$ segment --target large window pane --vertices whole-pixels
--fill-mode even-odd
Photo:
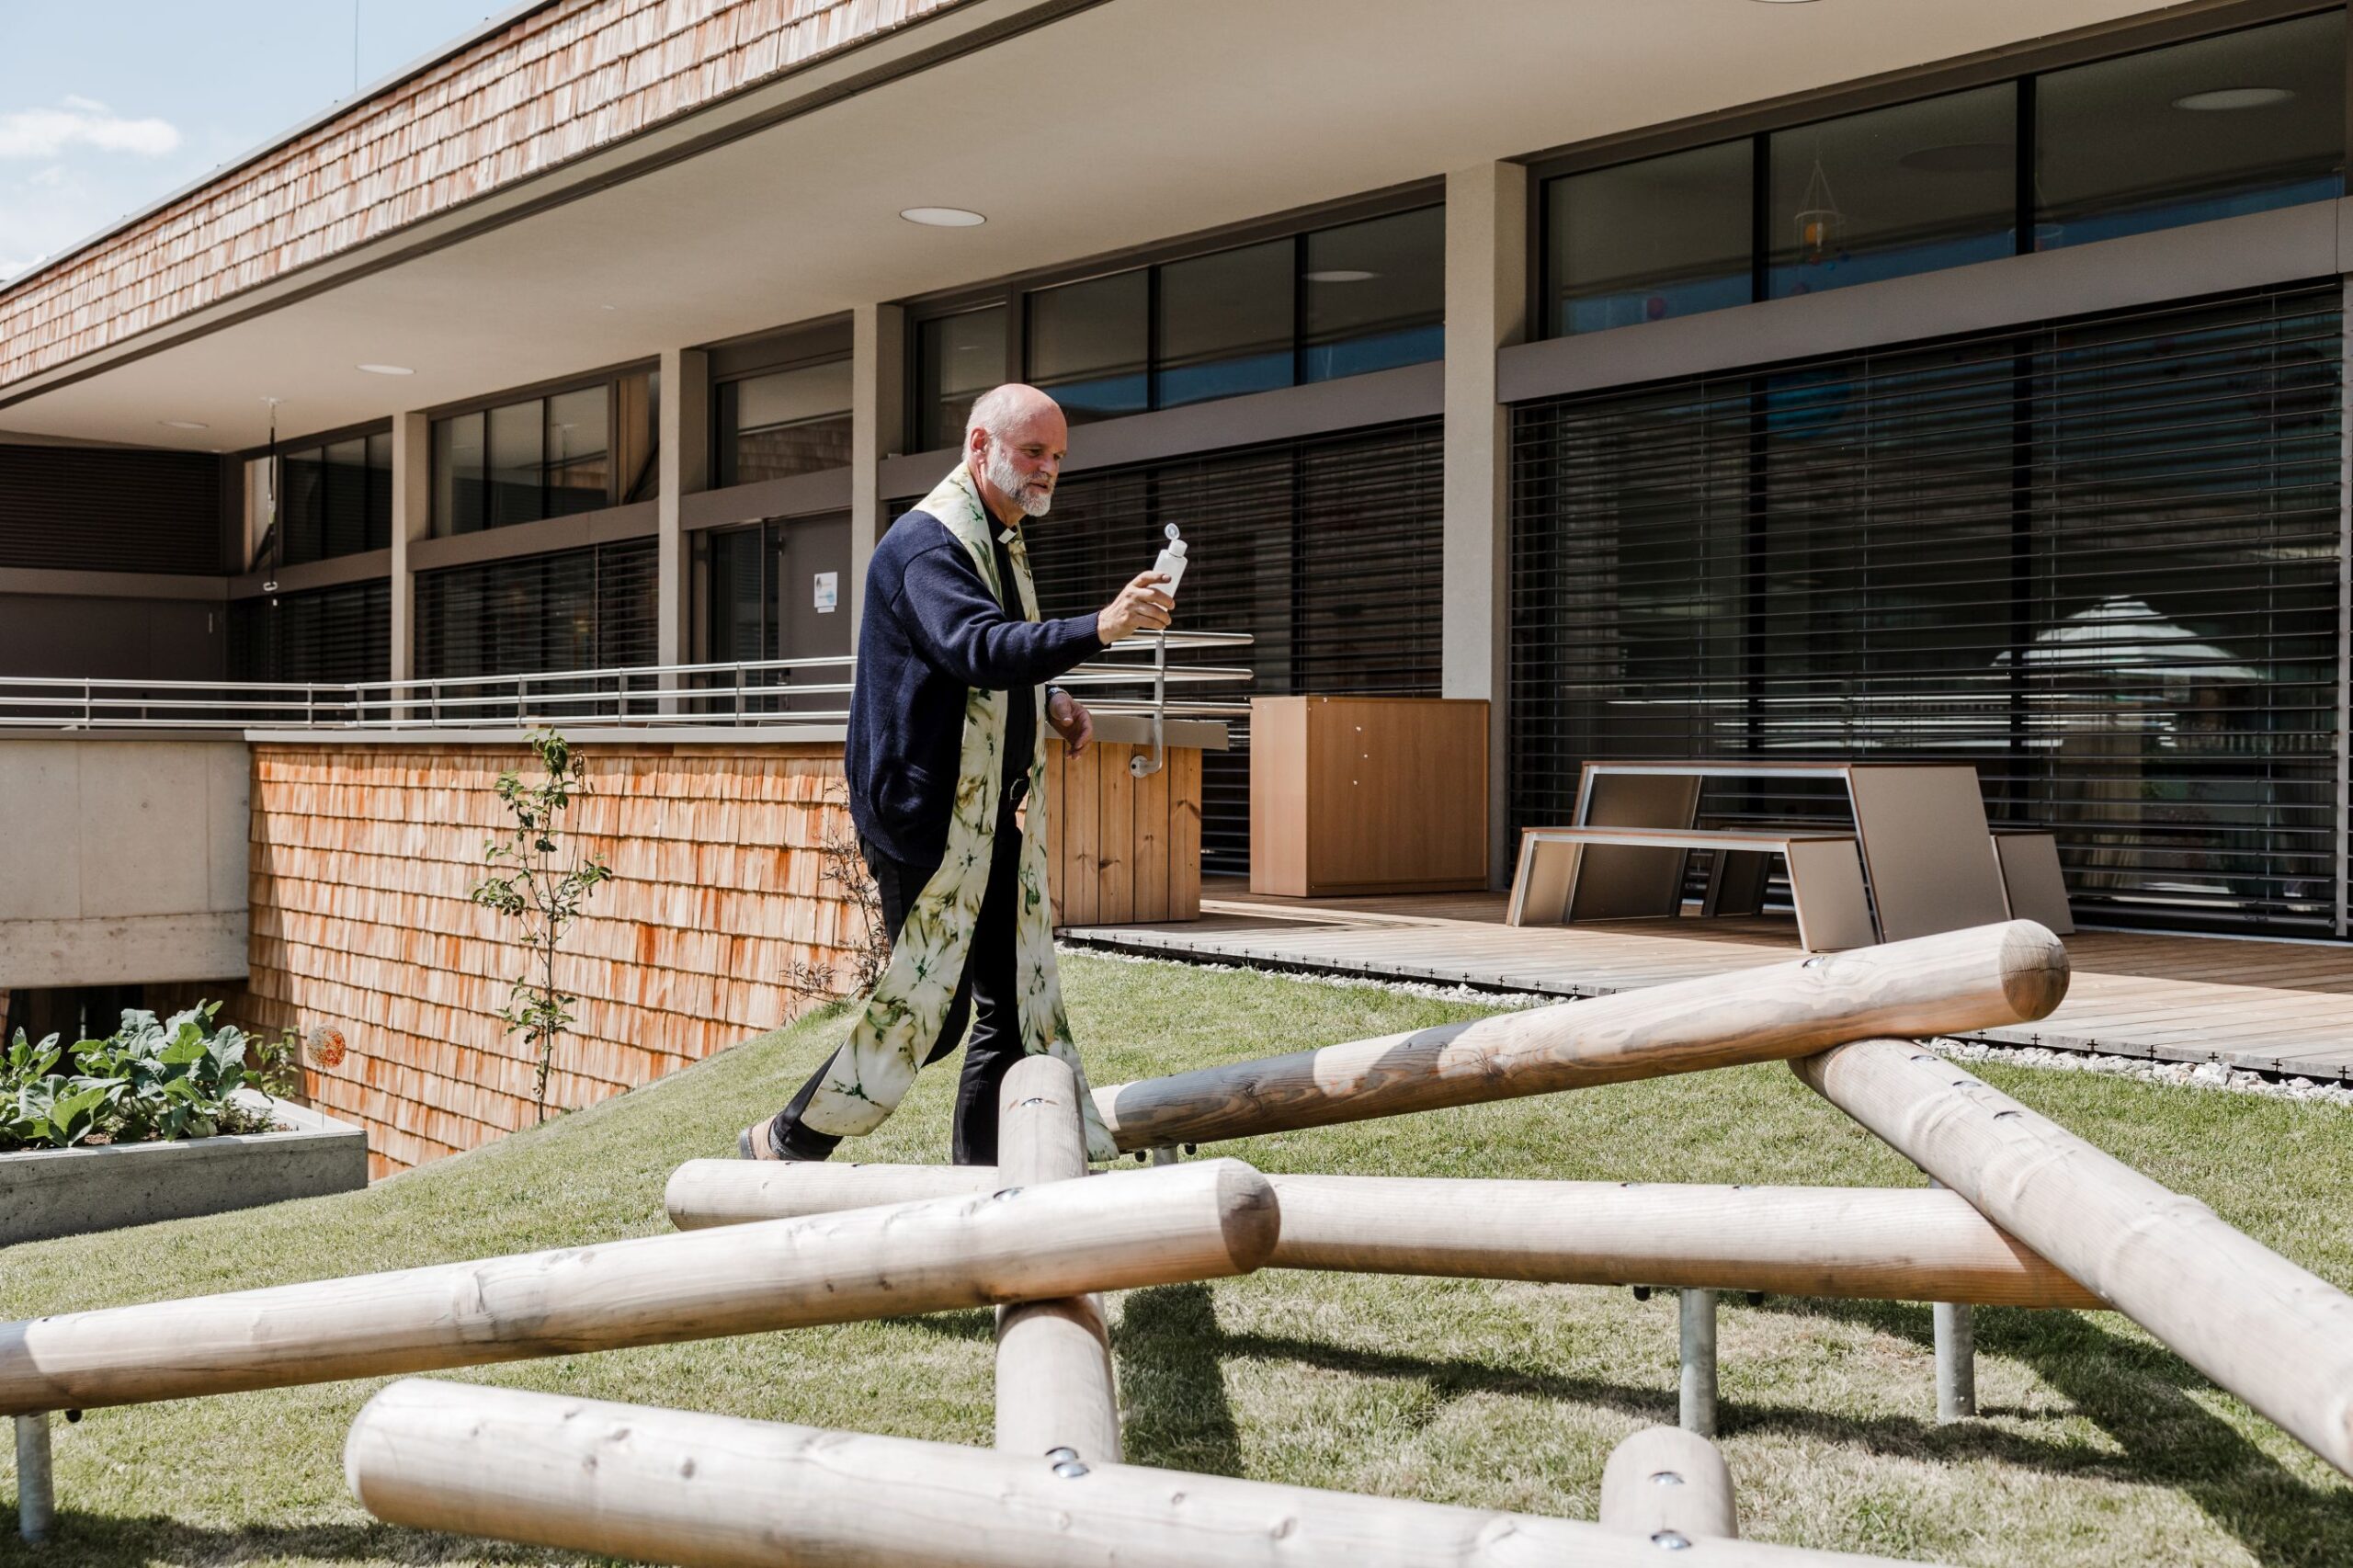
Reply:
[[[356,553],[367,548],[367,506],[368,493],[367,442],[363,437],[327,445],[324,451],[324,477],[322,554],[330,557]]]
[[[621,377],[616,384],[617,400],[614,443],[617,476],[615,494],[623,505],[654,498],[659,494],[658,435],[659,372],[648,369]]]
[[[485,524],[484,415],[477,413],[436,422],[433,427],[433,462],[435,484],[432,528],[441,537],[479,531]]]
[[[1293,381],[1295,241],[1286,238],[1163,266],[1159,273],[1159,358],[1154,368],[1158,407],[1167,407],[1287,386]]]
[[[1028,297],[1029,382],[1053,394],[1072,424],[1140,412],[1146,408],[1149,272],[1141,269],[1035,292]]]
[[[1550,181],[1545,191],[1552,332],[1556,335],[1596,331],[1745,304],[1752,299],[1752,143],[1741,140]]]
[[[1772,133],[1768,153],[1771,189],[1769,294],[1781,298],[2014,255],[2017,199],[2016,86],[2006,83]]]
[[[851,365],[846,359],[724,382],[719,388],[719,484],[730,485],[809,473],[847,466],[850,460]]]
[[[387,431],[366,437],[367,494],[366,550],[389,549],[391,540],[392,483],[392,435]]]
[[[609,452],[608,436],[608,387],[600,385],[552,396],[546,403],[547,512],[552,517],[600,509],[609,505]]]
[[[2339,10],[2042,75],[2037,79],[2036,247],[2044,249],[2340,196],[2345,146],[2345,13]]]
[[[281,493],[278,512],[278,526],[280,535],[277,547],[277,560],[289,564],[317,561],[324,555],[325,477],[324,449],[313,448],[285,453],[281,458]]]
[[[542,404],[537,400],[488,411],[487,456],[488,488],[484,526],[494,528],[536,520],[541,517]]]
[[[1443,351],[1443,208],[1429,208],[1311,233],[1306,240],[1302,380],[1314,381],[1440,358]]]
[[[917,426],[919,444],[924,450],[961,446],[965,421],[976,398],[1006,379],[1006,309],[1001,305],[919,324],[917,341]]]

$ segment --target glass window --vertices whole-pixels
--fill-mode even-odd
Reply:
[[[965,421],[976,398],[1006,379],[1006,307],[1000,305],[921,323],[917,330],[917,442],[922,450],[961,447]]]
[[[366,550],[388,549],[391,543],[392,470],[392,438],[390,432],[381,432],[366,437],[366,481],[367,486]]]
[[[1440,358],[1443,351],[1443,208],[1429,208],[1311,233],[1306,238],[1303,303],[1302,380],[1314,381]]]
[[[318,561],[325,555],[325,454],[322,449],[313,448],[284,453],[281,458],[282,493],[278,511],[279,536],[276,559],[289,564]]]
[[[487,480],[484,527],[494,528],[537,520],[541,517],[542,403],[537,400],[488,410],[486,453]]]
[[[618,404],[615,433],[618,502],[627,504],[653,498],[659,494],[658,432],[660,386],[658,370],[645,370],[620,377],[616,387]]]
[[[367,548],[368,502],[367,438],[355,437],[328,445],[324,450],[324,498],[322,554],[328,557],[356,553]]]
[[[1159,357],[1154,368],[1156,407],[1167,407],[1288,386],[1293,381],[1295,241],[1286,238],[1162,266],[1159,271]]]
[[[1782,298],[2014,255],[2017,205],[2016,85],[2005,83],[1772,133],[1769,139],[1770,198],[1768,297]]]
[[[485,519],[484,415],[474,413],[434,423],[432,463],[436,481],[433,511],[434,532],[442,537],[481,530]]]
[[[1143,411],[1147,406],[1149,269],[1140,269],[1030,293],[1028,298],[1028,380],[1054,395],[1072,425]]]
[[[563,516],[600,509],[609,505],[610,467],[608,431],[608,388],[603,384],[551,396],[545,403],[547,484],[546,509],[548,516]]]
[[[724,486],[814,472],[847,466],[850,460],[852,385],[850,362],[845,359],[722,382],[718,389],[718,484]]]
[[[716,531],[709,535],[710,571],[709,659],[714,662],[755,662],[777,658],[775,629],[766,613],[767,583],[763,569],[767,556],[766,527],[755,527]]]
[[[1740,140],[1552,180],[1544,189],[1553,334],[1557,335],[1592,332],[1749,303],[1752,297],[1752,142]]]
[[[2050,74],[2036,78],[2035,248],[2045,249],[2340,196],[2345,149],[2345,12],[2339,10]]]

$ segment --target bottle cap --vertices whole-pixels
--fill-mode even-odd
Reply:
[[[1179,558],[1184,558],[1187,553],[1187,542],[1181,539],[1175,539],[1167,547],[1168,553]]]
[[[1179,540],[1179,528],[1175,522],[1169,522],[1164,528],[1165,537],[1173,541]]]

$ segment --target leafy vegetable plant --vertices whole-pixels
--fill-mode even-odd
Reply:
[[[246,1062],[250,1041],[243,1030],[215,1023],[218,1002],[200,1004],[161,1022],[148,1010],[127,1010],[115,1034],[62,1050],[56,1034],[33,1044],[19,1028],[0,1061],[0,1151],[207,1137],[218,1133],[267,1131],[274,1123],[267,1112],[238,1103],[232,1097],[250,1082]]]

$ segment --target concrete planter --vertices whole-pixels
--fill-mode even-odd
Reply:
[[[63,1150],[33,1150],[0,1154],[0,1245],[114,1229],[364,1187],[369,1181],[365,1131],[301,1107],[274,1101],[271,1111],[291,1131]]]

